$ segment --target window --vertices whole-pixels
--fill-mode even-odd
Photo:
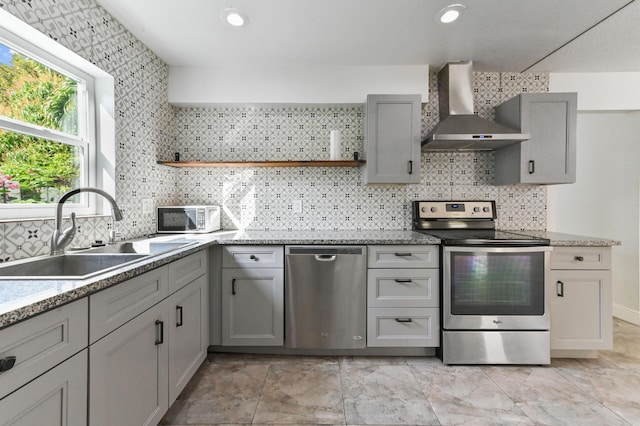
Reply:
[[[70,189],[82,186],[97,186],[113,194],[114,182],[105,178],[115,175],[112,113],[113,109],[113,79],[90,63],[6,12],[0,10],[1,25],[0,30],[0,219],[53,216],[55,204],[60,195]],[[102,212],[95,198],[83,192],[66,204],[78,214],[92,214]],[[96,132],[97,127],[101,129],[102,138]]]

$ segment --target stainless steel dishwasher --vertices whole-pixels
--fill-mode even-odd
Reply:
[[[285,294],[285,346],[291,348],[326,349],[349,349],[366,348],[366,246],[287,246],[285,252],[286,261]]]

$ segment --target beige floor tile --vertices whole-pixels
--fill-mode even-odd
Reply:
[[[367,424],[404,425],[408,424],[423,425],[434,425],[439,423],[427,399],[422,392],[408,365],[341,365],[340,371],[344,396],[344,410],[347,424]]]
[[[292,364],[275,364],[271,365],[254,418],[256,423],[275,424],[344,424],[344,418],[340,380],[339,368],[338,364],[313,364],[296,363]]]
[[[640,374],[621,368],[590,368],[582,364],[577,366],[560,368],[559,372],[570,381],[628,422],[636,425],[640,424]]]
[[[491,380],[485,374],[479,367],[463,366],[445,366],[441,364],[429,366],[413,366],[412,370],[420,386],[427,397],[439,421],[444,425],[501,424],[512,424],[533,425],[533,423],[499,387]]]
[[[481,367],[484,372],[502,389],[527,416],[536,424],[615,425],[626,424],[621,418],[594,399],[588,394],[583,392],[572,383],[563,377],[555,368],[525,367]]]
[[[473,425],[506,424],[594,425],[640,424],[640,326],[614,320],[614,348],[610,351],[601,351],[598,359],[555,359],[546,367],[488,366],[445,366],[435,357],[342,357],[233,354],[211,354],[163,419],[163,424],[176,426],[302,424],[394,425],[455,424]]]
[[[165,416],[164,420],[165,424],[198,423],[209,424],[236,423],[251,423],[256,409],[269,366],[258,364],[214,364],[210,363],[200,370],[200,377],[195,378],[187,386],[180,398],[173,405]]]

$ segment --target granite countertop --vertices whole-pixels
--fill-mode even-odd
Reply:
[[[593,237],[570,234],[546,231],[525,230],[527,231],[512,231],[540,238],[545,238],[551,240],[551,246],[558,246],[556,247],[565,246],[593,246],[591,247],[617,246],[621,245],[621,241]]]
[[[303,244],[307,245],[370,244],[386,245],[391,244],[440,244],[440,239],[429,235],[412,231],[400,230],[373,231],[369,230],[311,231],[220,231],[207,234],[185,234],[161,236],[157,240],[185,240],[193,244],[159,255],[154,256],[83,280],[0,280],[0,329],[38,314],[89,295],[164,265],[213,245],[280,245]],[[620,241],[543,231],[516,231],[521,233],[550,239],[552,246],[613,246],[620,245]]]

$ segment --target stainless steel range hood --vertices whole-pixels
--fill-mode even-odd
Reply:
[[[440,121],[422,142],[422,151],[458,151],[493,150],[518,143],[530,138],[530,134],[523,134],[518,131],[479,117],[473,113],[473,88],[472,65],[471,61],[447,63],[438,73],[439,110]]]

